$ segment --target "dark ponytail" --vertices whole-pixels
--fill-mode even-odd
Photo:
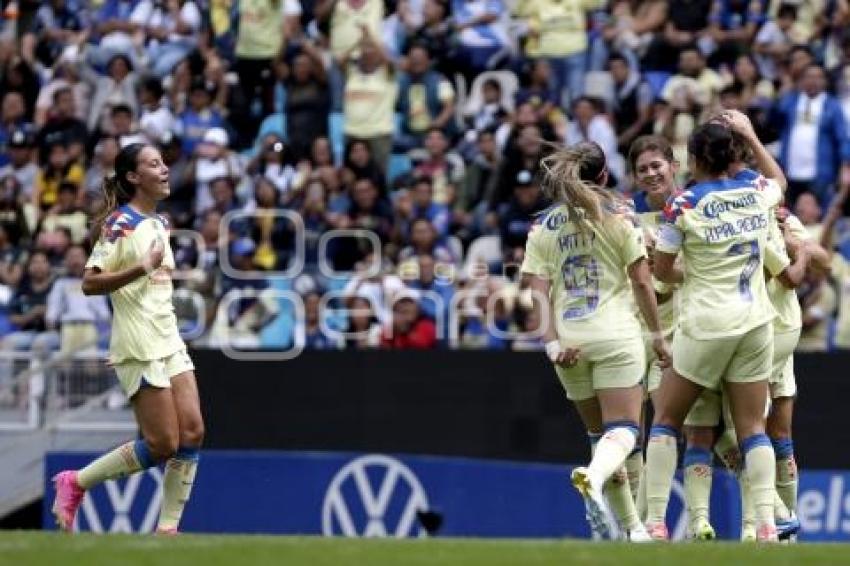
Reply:
[[[115,174],[104,178],[102,188],[104,199],[103,205],[96,215],[90,233],[90,239],[93,246],[101,236],[105,221],[117,208],[131,201],[135,194],[135,187],[127,179],[127,174],[136,170],[139,155],[146,145],[141,143],[133,143],[122,148],[115,160]]]
[[[735,158],[732,145],[732,134],[728,128],[718,123],[709,122],[698,127],[691,136],[688,142],[688,152],[694,156],[698,165],[703,171],[715,175],[725,173]]]

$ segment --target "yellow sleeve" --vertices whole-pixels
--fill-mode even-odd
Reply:
[[[543,226],[538,225],[534,225],[528,235],[524,257],[521,272],[538,276],[544,278],[551,279],[553,275],[552,264],[546,260],[546,250]]]
[[[765,250],[764,259],[764,266],[773,278],[782,273],[790,264],[790,260],[787,255],[787,253],[776,244],[772,242],[768,242]]]
[[[69,170],[66,176],[65,180],[73,183],[79,186],[81,186],[84,180],[84,173],[83,168],[75,164]]]
[[[86,268],[96,268],[102,271],[114,271],[116,267],[120,253],[120,245],[121,239],[111,241],[107,238],[101,237],[96,243],[86,264]]]
[[[624,266],[629,266],[639,259],[646,257],[646,243],[644,237],[643,229],[628,219],[620,217],[616,217],[614,223],[615,229],[619,230],[621,235],[621,245],[620,252],[622,261]]]

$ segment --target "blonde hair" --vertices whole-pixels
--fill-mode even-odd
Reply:
[[[570,220],[580,223],[582,219],[591,223],[599,223],[622,206],[625,201],[599,184],[607,171],[605,156],[599,145],[591,142],[582,142],[575,145],[559,149],[542,160],[541,165],[544,171],[543,188],[544,195],[552,201],[563,205],[567,208]]]

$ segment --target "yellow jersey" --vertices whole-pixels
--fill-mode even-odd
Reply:
[[[627,273],[627,267],[647,255],[642,230],[624,215],[612,214],[596,224],[573,220],[564,205],[556,205],[541,214],[533,224],[527,240],[522,272],[547,279],[551,282],[550,297],[555,315],[557,332],[561,339],[578,346],[588,343],[633,338],[640,340],[641,332],[630,282]]]
[[[768,296],[763,269],[772,210],[782,199],[782,190],[776,182],[760,175],[754,179],[724,179],[700,182],[671,196],[663,212],[664,223],[660,229],[656,250],[670,254],[682,253],[684,268],[679,329],[691,337],[702,340],[738,336],[773,320],[776,314]]]
[[[110,360],[116,364],[128,360],[148,361],[162,359],[184,348],[185,344],[180,336],[172,300],[173,289],[171,275],[175,265],[173,254],[168,241],[167,221],[159,215],[145,216],[128,205],[123,205],[107,218],[100,236],[85,267],[99,269],[106,272],[117,272],[139,264],[155,240],[159,239],[164,245],[164,258],[159,268],[110,293],[114,313],[110,345]]]

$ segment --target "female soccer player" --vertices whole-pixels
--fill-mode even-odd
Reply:
[[[649,533],[656,539],[668,538],[664,519],[677,457],[677,438],[688,412],[704,389],[725,388],[743,453],[757,517],[757,537],[764,541],[777,540],[773,514],[774,454],[769,438],[765,435],[765,410],[773,355],[772,322],[775,314],[767,293],[763,271],[771,210],[782,200],[782,190],[777,181],[763,177],[750,181],[729,179],[726,174],[733,159],[731,131],[723,125],[708,122],[693,133],[688,144],[689,168],[696,183],[671,197],[664,211],[665,224],[661,227],[654,257],[654,274],[664,282],[682,284],[680,324],[673,341],[673,365],[664,376],[656,396],[655,415],[648,444],[646,470]],[[674,263],[680,251],[684,260],[682,269]],[[760,145],[753,148],[757,153],[765,149]]]
[[[65,531],[72,530],[77,510],[87,490],[105,481],[128,475],[165,462],[166,468],[163,480],[163,502],[156,532],[166,534],[175,533],[192,487],[204,432],[193,364],[180,337],[172,304],[171,271],[176,267],[168,241],[166,221],[156,213],[157,202],[169,196],[169,171],[157,149],[146,144],[131,144],[122,149],[116,160],[115,175],[104,182],[105,207],[98,223],[99,235],[86,268],[82,286],[85,294],[109,294],[115,311],[110,348],[110,362],[114,367],[121,385],[131,402],[143,439],[124,444],[81,469],[61,472],[54,477],[56,493],[53,509],[58,525]]]
[[[669,359],[669,349],[662,333],[642,232],[623,212],[628,208],[604,188],[608,176],[604,154],[598,144],[582,143],[559,151],[544,160],[544,191],[556,204],[540,216],[530,231],[522,271],[528,275],[545,333],[546,349],[569,399],[573,401],[596,448],[589,466],[574,469],[571,480],[584,499],[591,528],[602,537],[610,535],[602,501],[602,489],[612,479],[608,497],[631,541],[645,541],[649,538],[636,512],[622,464],[635,447],[643,395],[641,383],[646,364],[640,324],[633,310],[635,300],[653,336],[653,350],[664,365]]]
[[[792,534],[799,529],[799,522],[795,519],[797,474],[791,431],[794,399],[796,395],[796,383],[793,367],[793,353],[798,341],[802,324],[802,316],[795,288],[801,284],[808,268],[820,273],[828,273],[830,266],[829,254],[811,238],[800,221],[793,215],[781,210],[770,217],[770,239],[774,246],[775,253],[765,255],[765,266],[771,278],[767,282],[768,294],[778,315],[774,320],[774,357],[769,386],[772,403],[766,426],[777,460],[776,490],[781,501],[778,505],[782,510],[776,514],[779,537]],[[751,146],[761,145],[746,115],[736,111],[728,111],[719,117],[733,129],[733,148],[736,158],[728,174],[736,179],[755,180],[760,176],[757,172],[747,168]],[[766,175],[784,181],[783,173],[776,162],[772,160],[757,161],[756,166]],[[749,494],[743,493],[745,515],[742,537],[755,538],[755,533],[749,534],[752,519],[747,511]],[[759,150],[756,155],[767,153]]]
[[[703,392],[689,412],[684,422],[687,447],[684,456],[684,480],[685,496],[689,519],[689,537],[706,540],[715,539],[715,532],[709,521],[709,498],[711,486],[713,434],[720,419],[721,407],[720,392],[708,390]],[[663,221],[661,212],[672,193],[677,190],[676,175],[678,164],[674,157],[672,148],[665,138],[658,136],[642,136],[635,141],[630,148],[628,159],[638,191],[634,197],[635,210],[647,235],[648,253],[652,254],[658,231]],[[663,330],[668,340],[672,340],[679,316],[679,286],[665,283],[654,279],[655,290]],[[651,358],[647,369],[646,386],[653,403],[661,378],[661,367]],[[637,464],[642,464],[642,454],[629,456],[626,465],[631,477]],[[645,485],[640,485],[638,511],[644,517],[647,512],[645,497]]]

